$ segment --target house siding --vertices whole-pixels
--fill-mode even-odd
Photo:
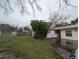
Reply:
[[[76,49],[78,48],[78,40],[73,40],[61,39],[61,46],[67,48],[65,47],[69,48]],[[70,44],[67,44],[67,42],[70,42]]]
[[[65,33],[66,30],[61,30],[61,46],[63,46],[73,48],[75,49],[78,48],[78,29],[71,29],[72,32],[72,36],[66,36]],[[72,44],[67,44],[67,42],[70,42]]]
[[[73,29],[73,31],[71,28],[72,34],[72,36],[66,36],[65,33],[66,30],[61,30],[61,38],[71,40],[78,40],[78,30],[77,29]]]
[[[54,30],[49,30],[48,35],[47,33],[47,38],[57,38],[57,35]]]

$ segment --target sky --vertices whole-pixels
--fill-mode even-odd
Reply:
[[[50,13],[54,14],[56,12],[60,13],[61,14],[68,16],[69,14],[70,18],[67,20],[68,22],[74,19],[77,18],[78,15],[78,8],[76,7],[75,9],[74,7],[70,7],[69,5],[68,7],[64,7],[63,6],[61,8],[58,6],[58,3],[57,0],[39,0],[38,3],[42,9],[42,11],[41,12],[37,10],[35,11],[35,16],[33,16],[33,13],[30,14],[30,15],[29,14],[26,14],[26,15],[22,15],[18,12],[18,10],[16,10],[16,12],[13,12],[7,15],[4,15],[4,14],[0,13],[0,23],[7,23],[7,24],[10,24],[15,26],[24,27],[24,26],[27,26],[30,25],[31,22],[31,20],[35,20],[36,19],[36,20],[46,20],[46,21],[49,21],[49,15],[50,15]],[[71,4],[77,6],[78,2],[77,0],[71,0]],[[28,10],[31,10],[31,8],[29,7],[29,5],[28,5]],[[16,8],[15,6],[14,8]],[[63,5],[63,4],[62,4]]]

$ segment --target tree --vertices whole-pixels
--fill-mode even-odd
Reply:
[[[70,2],[72,1],[70,0],[57,0],[59,4],[60,8],[61,7],[64,5],[68,6],[73,7],[78,7],[74,5],[73,6]],[[63,4],[63,5],[62,6],[62,4]],[[64,7],[65,7],[66,6],[64,6]]]
[[[17,8],[15,10],[14,6],[17,7],[18,7],[18,11],[23,14],[26,13],[28,13],[27,8],[28,10],[27,5],[28,3],[31,7],[34,13],[35,9],[34,7],[36,6],[37,10],[40,10],[41,12],[41,7],[37,4],[37,0],[0,0],[0,9],[2,9],[4,13],[9,14],[7,13],[12,12],[16,10]],[[13,5],[12,6],[12,4],[13,4]]]
[[[18,32],[23,32],[23,28],[21,26],[18,30]]]
[[[68,16],[62,16],[64,15],[57,13],[52,14],[54,15],[50,14],[49,18],[50,22],[54,25],[59,24],[66,24],[65,20],[66,20],[70,17]]]
[[[15,29],[17,28],[8,24],[0,24],[0,30],[2,30],[4,32],[9,32],[17,30]]]
[[[36,20],[32,20],[31,23],[32,30],[34,31],[34,38],[38,39],[42,39],[46,38],[47,33],[49,28],[50,27],[48,23],[41,20],[40,21]]]
[[[76,18],[76,19],[71,21],[71,24],[75,24],[78,23],[78,18]]]
[[[26,13],[28,13],[27,9],[28,11],[28,6],[27,5],[28,3],[31,7],[34,13],[35,11],[35,5],[38,11],[39,9],[41,12],[41,8],[39,4],[38,3],[39,0],[0,0],[0,10],[1,8],[3,12],[7,14],[10,12],[11,12],[15,11],[17,8],[16,9],[12,7],[14,6],[13,5],[19,8],[18,9],[18,11],[23,14]],[[57,0],[60,8],[61,7],[63,6],[62,3],[65,5],[72,7],[77,7],[75,6],[70,3],[72,0]]]
[[[24,30],[30,31],[31,30],[30,27],[26,26],[25,25]]]

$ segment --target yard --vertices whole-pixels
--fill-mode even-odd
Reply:
[[[36,40],[29,36],[19,36],[21,37],[17,37],[16,39],[10,47],[3,50],[3,52],[8,52],[8,54],[13,53],[14,53],[14,55],[20,59],[64,59],[54,51],[52,46],[51,45],[48,40]]]
[[[0,37],[0,48],[5,45],[9,42],[10,42],[12,38],[10,34],[11,33],[4,33],[6,34],[1,34]]]

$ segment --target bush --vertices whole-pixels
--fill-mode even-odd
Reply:
[[[49,25],[48,23],[41,20],[40,21],[36,20],[32,20],[31,25],[32,29],[34,32],[34,38],[39,39],[45,39],[49,28],[50,27],[50,23]]]

